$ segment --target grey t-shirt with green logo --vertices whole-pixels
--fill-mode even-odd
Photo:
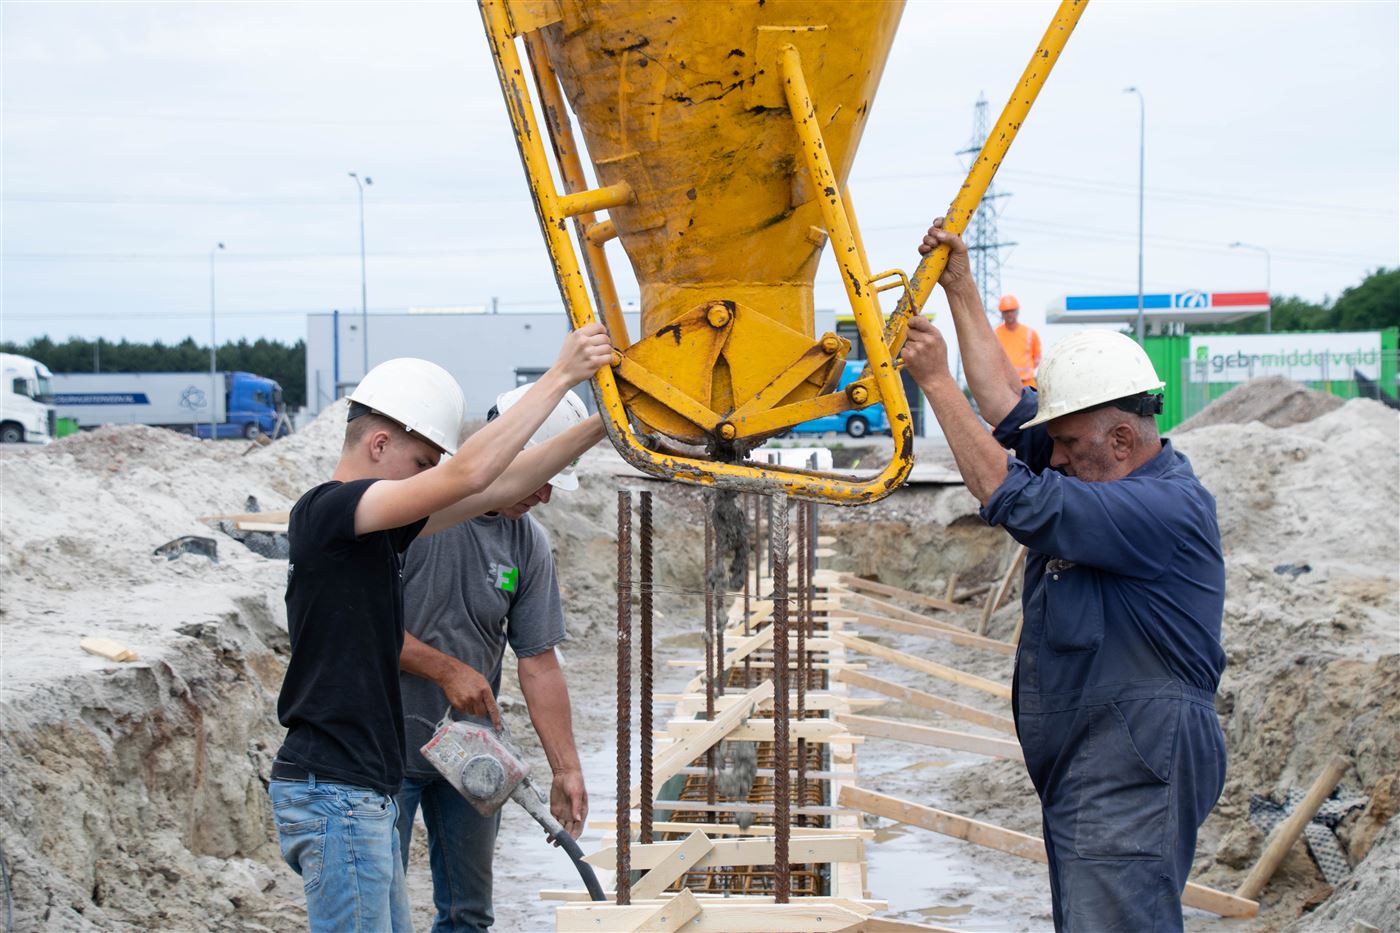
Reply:
[[[405,630],[428,645],[471,665],[498,691],[506,645],[521,658],[543,653],[563,641],[566,635],[550,542],[544,529],[529,515],[515,521],[499,515],[486,515],[414,542],[405,556],[404,573]],[[422,720],[437,723],[449,705],[444,692],[431,680],[400,672],[400,682],[407,737],[407,776],[423,779],[439,776],[419,752],[434,730]],[[458,719],[470,717],[453,712]]]

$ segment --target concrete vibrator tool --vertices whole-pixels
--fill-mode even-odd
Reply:
[[[577,843],[553,816],[545,796],[530,778],[530,766],[504,724],[499,732],[469,721],[453,721],[450,707],[432,737],[420,750],[423,755],[482,816],[492,816],[512,799],[524,808],[569,855],[594,901],[607,900],[591,866],[583,861],[583,854]]]

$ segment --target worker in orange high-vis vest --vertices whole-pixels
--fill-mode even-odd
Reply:
[[[1012,294],[1001,297],[999,308],[1004,322],[996,328],[996,335],[1004,351],[1010,360],[1024,386],[1036,387],[1035,375],[1042,355],[1040,338],[1036,331],[1027,326],[1019,324],[1019,302]]]

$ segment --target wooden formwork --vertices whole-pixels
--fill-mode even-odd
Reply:
[[[812,621],[807,647],[805,714],[790,722],[789,739],[804,739],[806,780],[800,794],[794,782],[790,826],[791,900],[775,903],[773,599],[735,599],[723,621],[725,652],[718,665],[725,692],[713,699],[714,718],[705,720],[704,674],[697,674],[679,693],[656,697],[671,704],[671,714],[655,732],[653,844],[631,844],[631,904],[586,903],[583,892],[550,892],[546,895],[570,902],[557,911],[558,930],[908,931],[942,928],[876,916],[889,905],[870,896],[865,848],[873,834],[862,826],[866,814],[898,821],[1034,860],[1044,860],[1043,843],[1037,838],[859,788],[857,752],[866,739],[912,742],[1019,760],[1020,746],[1012,740],[863,715],[889,698],[930,709],[1006,736],[1015,735],[1011,719],[1003,712],[957,702],[930,691],[939,683],[973,688],[994,706],[1009,700],[1010,686],[865,640],[853,626],[868,625],[1004,655],[1015,653],[1015,644],[990,639],[952,617],[927,614],[965,609],[957,603],[830,571],[813,573]],[[746,798],[708,801],[706,752],[724,741],[756,743],[758,774]],[[1190,883],[1183,902],[1229,917],[1252,917],[1259,905],[1246,898]],[[928,691],[904,686],[867,673],[853,655],[929,676]],[[613,869],[617,850],[609,846],[586,857],[594,865]],[[752,592],[772,592],[772,578],[750,574]],[[880,694],[881,698],[852,697],[850,686]],[[629,803],[639,805],[641,788],[633,786]],[[678,665],[705,669],[704,661],[679,661]],[[736,822],[740,812],[753,816],[750,826]],[[830,548],[816,548],[816,556],[832,556]]]

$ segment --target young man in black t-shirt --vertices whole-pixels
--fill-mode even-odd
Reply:
[[[454,379],[438,366],[419,360],[392,360],[373,369],[352,394],[344,447],[332,480],[307,492],[292,509],[289,528],[290,559],[286,600],[292,652],[278,705],[279,719],[289,732],[273,766],[270,789],[283,857],[303,878],[311,930],[410,930],[393,799],[403,777],[405,749],[398,671],[403,635],[401,555],[413,539],[522,500],[604,435],[599,418],[592,418],[551,441],[516,456],[568,389],[609,363],[612,350],[601,324],[570,333],[555,365],[520,403],[468,439],[448,461],[437,461],[456,444],[465,405]]]

